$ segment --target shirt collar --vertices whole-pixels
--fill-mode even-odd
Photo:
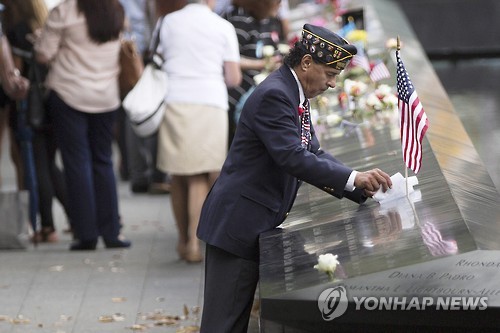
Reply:
[[[289,67],[297,83],[299,91],[299,105],[303,105],[306,99],[302,86],[295,71],[294,72],[293,68]]]

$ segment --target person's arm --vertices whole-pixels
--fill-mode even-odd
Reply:
[[[262,71],[266,69],[272,71],[280,67],[282,63],[282,58],[279,54],[266,59],[265,58],[259,59],[249,58],[241,55],[240,65],[242,71],[249,70],[255,70]]]
[[[225,62],[224,63],[224,77],[226,85],[229,88],[238,86],[241,82],[242,78],[242,74],[240,68],[240,63],[236,62],[231,62],[227,61]]]
[[[15,100],[20,100],[25,98],[29,89],[29,81],[25,78],[20,75],[20,71],[15,67],[11,49],[8,41],[3,34],[0,38],[0,78],[2,86],[6,94],[11,98]]]
[[[389,175],[377,168],[375,168],[370,170],[362,172],[353,170],[350,174],[345,187],[343,195],[354,202],[361,203],[365,201],[368,197],[372,197],[378,189],[380,187],[382,187],[384,192],[393,186]],[[311,126],[312,139],[311,144],[313,153],[320,158],[325,158],[330,160],[337,164],[343,164],[343,163],[328,153],[321,150],[319,142],[315,134],[314,127]],[[330,193],[328,186],[322,189]]]
[[[35,59],[38,63],[45,64],[49,64],[56,56],[59,50],[64,29],[67,24],[66,19],[68,10],[67,5],[63,2],[50,11],[49,15],[41,31],[37,31],[36,40],[34,44]]]

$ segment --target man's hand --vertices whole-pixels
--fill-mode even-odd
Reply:
[[[364,189],[365,194],[367,197],[371,197],[378,191],[381,186],[384,192],[392,187],[392,182],[389,175],[377,168],[364,172],[358,172],[355,178],[354,183],[356,188]]]

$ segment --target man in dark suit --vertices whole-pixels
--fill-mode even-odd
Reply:
[[[361,204],[381,187],[385,190],[392,186],[390,176],[378,169],[362,172],[354,171],[329,154],[321,150],[309,117],[308,99],[319,95],[336,84],[336,78],[356,53],[356,48],[341,37],[324,28],[305,24],[302,33],[302,40],[296,44],[285,59],[285,64],[273,73],[257,87],[244,106],[235,136],[220,175],[210,192],[203,206],[197,236],[206,243],[206,271],[204,304],[201,328],[202,333],[225,333],[246,332],[258,277],[258,235],[282,224],[292,206],[301,182],[305,181],[339,198],[345,197]]]

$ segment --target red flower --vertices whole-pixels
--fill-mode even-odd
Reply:
[[[299,116],[303,116],[302,115],[304,112],[305,111],[303,107],[301,106],[298,107],[298,112]]]

